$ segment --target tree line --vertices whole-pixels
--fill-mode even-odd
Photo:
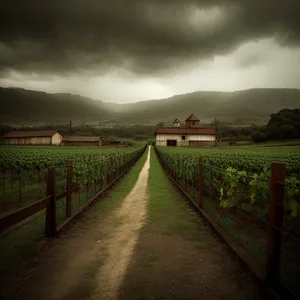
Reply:
[[[217,128],[217,134],[218,140],[229,141],[247,141],[262,142],[270,140],[276,140],[300,138],[300,109],[283,109],[276,113],[271,114],[268,123],[262,126],[255,125],[239,127],[237,126],[231,126],[216,120],[207,126],[213,126]],[[98,135],[107,140],[112,140],[118,138],[122,138],[138,140],[145,140],[154,139],[155,131],[155,127],[163,127],[167,125],[163,122],[159,122],[156,126],[139,125],[139,124],[129,126],[119,125],[114,125],[108,128],[101,128],[85,124],[77,125],[71,128],[67,125],[57,125],[53,124],[31,127],[21,126],[17,128],[4,125],[0,125],[0,135],[2,135],[8,131],[15,129],[16,130],[58,130],[65,135]]]

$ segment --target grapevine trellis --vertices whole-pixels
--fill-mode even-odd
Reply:
[[[286,178],[284,184],[286,184],[286,192],[285,201],[290,210],[291,217],[296,217],[300,211],[300,190],[300,153],[299,148],[269,149],[260,148],[238,149],[201,149],[177,148],[159,147],[159,151],[163,153],[165,158],[179,176],[179,178],[188,182],[199,181],[199,160],[200,156],[205,156],[205,165],[209,166],[213,166],[207,175],[211,180],[210,184],[213,186],[219,186],[221,181],[221,186],[218,191],[219,193],[220,207],[229,208],[236,205],[237,195],[240,188],[240,183],[248,184],[250,188],[250,204],[254,205],[259,202],[266,203],[269,196],[269,183],[271,162],[277,161],[286,164]]]

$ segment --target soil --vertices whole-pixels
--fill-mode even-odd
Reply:
[[[145,164],[134,187],[117,208],[105,215],[97,214],[79,221],[63,235],[51,242],[34,260],[34,267],[25,272],[32,274],[21,287],[13,299],[31,300],[40,299],[46,300],[91,299],[118,299],[122,300],[149,299],[265,299],[262,295],[258,284],[252,276],[219,240],[203,220],[198,223],[194,229],[197,233],[197,242],[192,238],[170,233],[167,227],[160,221],[148,221],[147,204],[149,200],[148,193],[148,177],[150,165],[150,150]],[[184,217],[188,218],[191,208],[187,207],[183,213]]]

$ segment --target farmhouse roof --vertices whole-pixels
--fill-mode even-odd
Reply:
[[[102,138],[99,136],[65,136],[63,140],[65,142],[96,142],[100,140]]]
[[[17,138],[34,137],[51,137],[59,131],[55,130],[50,130],[46,131],[12,131],[7,133],[2,137],[5,138]]]
[[[180,123],[180,121],[176,118],[173,123]]]
[[[200,121],[193,113],[184,121]]]
[[[193,128],[184,128],[166,127],[158,127],[160,128],[156,128],[156,134],[179,134],[181,135],[186,134],[211,135],[215,135],[216,133],[216,129],[212,127]]]

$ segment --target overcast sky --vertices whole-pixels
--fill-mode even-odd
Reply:
[[[127,102],[167,97],[176,94],[202,90],[224,90],[228,91],[259,87],[300,88],[300,0],[294,0],[53,0],[49,1],[33,0],[2,0],[0,4],[0,86],[15,86],[51,92],[71,92],[106,101]]]

